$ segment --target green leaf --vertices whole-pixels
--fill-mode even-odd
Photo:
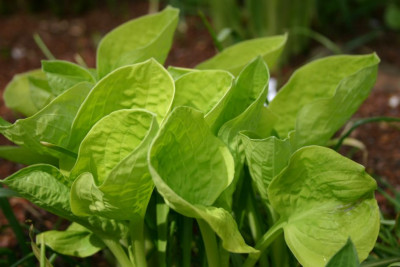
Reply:
[[[226,71],[214,70],[209,70],[205,71],[196,71],[185,74],[175,81],[175,94],[173,103],[173,107],[184,106],[189,106],[199,110],[206,114],[211,111],[232,86],[234,77]]]
[[[49,247],[54,251],[61,254],[70,256],[81,257],[81,258],[90,256],[96,253],[105,247],[104,243],[90,231],[82,226],[73,222],[68,229],[64,231],[60,231],[54,230],[44,232],[36,236],[36,241],[38,244],[40,240],[44,240],[45,245]]]
[[[57,60],[53,60],[49,61],[42,61],[42,69],[45,73],[52,92],[55,96],[59,95],[68,89],[72,87],[81,82],[95,83],[95,78],[91,75],[90,71],[80,66],[73,63],[67,61]]]
[[[139,18],[128,22],[116,28],[105,36],[100,43],[97,52],[97,65],[99,78],[103,77],[107,74],[119,67],[144,61],[153,58],[163,64],[167,56],[172,44],[173,35],[178,22],[178,9],[168,7],[158,13],[145,16]]]
[[[234,173],[234,163],[228,149],[223,142],[213,135],[204,119],[203,114],[188,107],[178,107],[170,114],[153,143],[149,156],[151,174],[158,191],[170,207],[185,216],[204,219],[223,241],[224,248],[234,253],[249,253],[257,251],[246,245],[238,230],[235,222],[230,213],[223,209],[211,206],[232,181]]]
[[[253,138],[250,132],[243,132],[241,135],[241,141],[242,141],[246,157],[247,164],[252,178],[261,197],[265,203],[269,203],[267,189],[273,178],[277,175],[287,166],[291,153],[290,141],[287,139],[281,140],[273,136],[263,139]]]
[[[39,154],[32,150],[28,149],[24,147],[14,146],[0,146],[0,158],[10,161],[23,164],[26,165],[30,165],[40,163],[47,163],[52,165],[56,165],[58,163],[57,159],[56,159],[52,157]]]
[[[145,62],[120,68],[111,73],[96,84],[82,105],[74,121],[72,128],[72,136],[69,146],[72,150],[77,151],[79,144],[93,125],[103,117],[114,111],[122,109],[131,109],[142,108],[155,113],[157,116],[157,121],[160,123],[169,110],[172,104],[175,88],[173,80],[166,70],[155,59],[151,59]]]
[[[69,197],[70,196],[69,181],[61,173],[58,169],[50,165],[33,165],[18,171],[1,182],[5,184],[10,188],[18,193],[22,197],[27,199],[36,205],[52,213],[69,220],[81,224],[95,233],[104,236],[115,238],[126,235],[127,229],[124,223],[112,220],[108,220],[99,216],[83,217],[75,216],[71,211]]]
[[[300,149],[292,155],[288,167],[272,180],[268,189],[268,194],[271,205],[280,216],[280,221],[285,223],[283,227],[286,243],[301,264],[306,267],[311,266],[324,266],[332,257],[346,242],[349,236],[353,241],[361,262],[365,259],[373,248],[379,232],[379,209],[374,198],[374,191],[377,187],[375,180],[366,173],[364,167],[344,157],[330,149],[316,146],[309,146]]]
[[[377,67],[379,60],[375,54],[361,56],[334,56],[318,60],[308,64],[296,71],[270,104],[268,108],[279,117],[279,122],[275,125],[275,129],[281,138],[285,138],[291,130],[296,130],[293,143],[295,148],[311,144],[324,145],[332,136],[351,116],[358,108],[368,95],[376,79]]]
[[[39,78],[31,76],[28,77],[29,82],[29,86],[30,94],[32,101],[37,109],[40,110],[44,108],[46,106],[53,100],[55,96],[52,93],[47,80],[46,78]]]
[[[217,134],[223,124],[235,118],[241,114],[252,105],[256,105],[258,110],[259,106],[262,106],[266,98],[269,78],[269,72],[267,67],[261,58],[255,59],[247,65],[235,80],[234,84],[229,91],[205,117],[213,132]]]
[[[327,267],[335,267],[339,266],[354,267],[359,267],[360,265],[358,258],[356,249],[353,244],[350,238],[349,238],[344,246],[331,258],[326,266]]]
[[[83,141],[80,147],[78,160],[71,172],[71,179],[77,178],[71,188],[71,206],[73,213],[80,216],[97,215],[109,218],[123,220],[128,220],[138,215],[143,218],[154,186],[147,166],[147,154],[150,144],[158,129],[154,114],[141,110],[122,110],[114,112],[100,120],[91,130]]]
[[[199,71],[197,70],[188,68],[176,67],[172,66],[168,66],[167,70],[171,76],[174,80],[175,81],[183,75],[193,72]]]
[[[220,69],[229,71],[235,76],[239,74],[246,64],[257,56],[261,56],[267,64],[269,68],[273,68],[275,65],[282,51],[287,39],[287,35],[279,35],[270,37],[260,38],[244,41],[227,48],[212,58],[196,66],[197,69]]]
[[[36,113],[38,109],[34,103],[31,98],[29,82],[28,78],[30,77],[45,78],[45,74],[40,70],[34,70],[28,72],[22,73],[14,76],[12,80],[6,87],[3,96],[5,103],[5,105],[9,108],[26,116],[30,116]]]
[[[39,142],[43,141],[62,147],[66,147],[70,136],[70,129],[74,118],[81,104],[90,90],[91,85],[87,83],[80,83],[56,98],[52,102],[39,112],[29,118],[17,120],[14,124],[7,126],[0,126],[0,132],[7,138],[16,144],[27,148],[41,154],[47,154],[56,157],[60,156],[58,152],[43,145]]]

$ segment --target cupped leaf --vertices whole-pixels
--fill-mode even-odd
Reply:
[[[172,104],[175,89],[173,80],[166,70],[155,60],[152,59],[145,62],[120,68],[111,73],[96,84],[82,105],[74,121],[72,128],[72,133],[69,146],[72,150],[77,150],[81,141],[95,123],[105,116],[116,110],[142,108],[154,112],[157,116],[157,121],[161,122]]]
[[[316,144],[322,144],[330,138],[339,127],[350,117],[369,94],[371,88],[376,78],[377,66],[379,58],[374,54],[359,56],[334,56],[321,59],[310,63],[297,70],[279,92],[269,105],[270,110],[279,117],[279,122],[275,125],[275,129],[281,138],[287,137],[288,133],[293,130],[300,131],[302,133],[296,133],[298,139],[305,138],[305,140],[299,142],[303,145]]]
[[[7,138],[16,144],[27,148],[41,154],[48,154],[58,158],[59,152],[42,145],[41,142],[44,141],[60,147],[67,147],[68,141],[70,134],[70,129],[74,118],[81,104],[89,92],[91,87],[91,85],[87,83],[80,83],[62,94],[53,100],[52,102],[39,112],[28,118],[17,120],[14,124],[6,126],[0,126],[0,132]]]
[[[361,261],[365,259],[373,247],[379,232],[379,210],[374,195],[376,184],[375,180],[366,173],[364,167],[327,148],[315,146],[309,146],[300,149],[292,155],[288,167],[272,180],[268,189],[268,197],[273,208],[280,215],[280,219],[283,223],[283,227],[286,243],[299,261],[304,266],[324,266],[332,257],[346,242],[349,236],[354,243]]]
[[[5,104],[7,107],[28,117],[33,115],[39,110],[35,104],[32,100],[30,90],[29,77],[44,78],[46,77],[44,73],[40,70],[31,71],[15,75],[10,83],[6,87],[3,96]]]
[[[97,52],[97,65],[99,78],[101,78],[115,69],[119,67],[144,61],[153,58],[163,64],[171,47],[173,35],[178,22],[178,9],[168,7],[158,13],[145,16],[139,18],[128,22],[116,28],[105,36],[100,43]]]
[[[196,71],[185,74],[175,81],[175,94],[173,103],[173,107],[184,106],[189,106],[199,110],[206,114],[211,111],[232,86],[234,77],[226,71],[216,70],[208,70],[204,71]]]
[[[126,235],[127,229],[126,224],[113,220],[108,220],[99,216],[83,217],[75,216],[71,211],[69,198],[70,194],[69,182],[66,177],[62,175],[58,169],[50,165],[41,164],[39,165],[33,165],[23,169],[15,173],[1,182],[5,184],[20,195],[33,203],[46,210],[59,216],[80,224],[97,234],[113,238],[118,238]]]
[[[68,89],[81,82],[95,83],[95,79],[88,70],[80,66],[73,63],[67,61],[57,60],[53,60],[49,61],[42,61],[42,69],[46,76],[52,92],[56,96],[60,94]]]
[[[217,134],[223,124],[235,118],[246,111],[253,103],[257,102],[257,108],[260,104],[262,106],[266,98],[268,88],[269,74],[268,68],[261,58],[256,58],[247,65],[235,80],[234,84],[229,91],[208,114],[204,117],[214,133]]]
[[[61,254],[70,256],[81,257],[81,258],[90,256],[96,253],[105,247],[104,243],[96,236],[92,232],[76,223],[72,223],[65,231],[60,231],[54,230],[43,232],[36,236],[37,244],[41,240],[43,240],[45,245],[49,247],[54,251]]]
[[[326,266],[327,267],[335,267],[339,266],[354,267],[359,267],[360,265],[356,249],[350,238],[349,238],[344,246],[331,258]]]
[[[220,69],[229,71],[235,76],[239,74],[246,64],[257,56],[261,56],[271,69],[275,65],[282,51],[287,39],[287,35],[280,35],[276,36],[255,39],[241,42],[237,44],[227,48],[212,58],[196,66],[197,69]]]
[[[223,209],[211,206],[227,186],[232,182],[234,167],[233,159],[224,143],[213,135],[204,119],[203,114],[188,107],[178,107],[170,114],[153,143],[149,155],[150,171],[158,191],[164,198],[167,204],[178,212],[189,217],[204,219],[223,241],[224,248],[231,252],[242,253],[257,252],[253,249],[246,245],[238,230],[235,222],[230,213]]]
[[[273,178],[277,175],[287,166],[291,153],[290,141],[287,139],[281,140],[273,136],[263,139],[253,138],[251,133],[247,132],[242,132],[240,135],[246,157],[246,161],[252,178],[260,195],[264,202],[269,203],[267,189]]]
[[[72,180],[78,176],[71,188],[71,205],[73,213],[80,216],[97,215],[109,218],[123,220],[128,220],[138,215],[143,218],[154,186],[148,169],[147,154],[150,144],[158,129],[154,114],[141,110],[122,110],[114,112],[100,120],[91,130],[83,141],[81,145],[77,162],[71,173]]]

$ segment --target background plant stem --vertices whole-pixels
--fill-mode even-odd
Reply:
[[[214,232],[210,227],[205,221],[201,219],[197,219],[203,239],[204,243],[209,267],[220,267],[220,260],[219,251],[218,249],[216,237]]]

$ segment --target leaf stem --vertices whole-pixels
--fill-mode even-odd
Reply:
[[[211,228],[205,221],[201,219],[197,219],[203,239],[205,247],[207,257],[208,265],[210,267],[219,267],[220,265],[220,260],[216,237],[214,232]]]
[[[104,238],[101,239],[110,250],[113,254],[121,267],[136,267],[136,265],[130,261],[126,254],[124,250],[119,243],[119,242],[112,239]]]
[[[143,236],[144,228],[144,219],[139,216],[135,216],[130,222],[130,227],[129,225],[130,230],[132,249],[134,259],[136,267],[146,267],[147,265],[144,244],[144,234]]]
[[[190,267],[191,265],[191,249],[192,243],[191,245],[192,239],[193,223],[193,219],[188,217],[183,217],[183,228],[182,249],[182,255],[183,253],[182,266],[185,267]]]
[[[157,245],[158,261],[158,265],[159,267],[163,267],[167,266],[166,263],[166,254],[168,234],[168,222],[169,206],[167,206],[164,202],[162,198],[158,193],[156,196],[157,201],[156,208],[157,233]]]
[[[259,258],[261,253],[282,233],[283,229],[283,227],[286,223],[287,222],[283,220],[279,220],[268,230],[260,240],[256,243],[255,248],[256,249],[260,250],[260,253],[256,254],[257,253],[251,254],[249,256],[244,263],[243,267],[252,267],[257,262]]]

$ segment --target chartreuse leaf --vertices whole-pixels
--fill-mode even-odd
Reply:
[[[147,154],[150,144],[158,129],[154,114],[141,110],[120,110],[112,113],[96,123],[82,142],[77,162],[71,172],[71,178],[78,176],[71,188],[71,207],[74,214],[81,216],[95,215],[122,220],[129,220],[138,215],[143,218],[154,186],[147,166]]]
[[[221,239],[226,250],[237,253],[248,253],[257,252],[252,248],[247,246],[239,232],[236,224],[229,212],[221,208],[213,207],[213,203],[232,181],[234,174],[234,164],[233,159],[228,149],[223,142],[213,135],[204,119],[203,114],[188,107],[177,107],[169,116],[154,141],[149,154],[150,171],[158,191],[169,206],[178,212],[186,216],[204,220]]]
[[[42,61],[42,69],[45,73],[52,92],[54,95],[58,95],[75,85],[81,82],[95,83],[95,79],[88,70],[80,66],[73,63],[67,61],[57,60],[53,60],[49,61]]]
[[[100,43],[97,52],[97,65],[99,78],[103,77],[110,72],[119,67],[144,61],[154,57],[159,62],[163,64],[171,47],[173,37],[178,21],[179,10],[168,6],[161,12],[141,17],[137,19],[128,22],[116,28],[105,36]]]
[[[0,146],[0,158],[5,159],[10,161],[27,165],[35,164],[40,163],[47,163],[52,165],[56,165],[58,163],[57,159],[50,156],[42,155],[32,150],[28,149],[24,147],[14,146]]]
[[[23,169],[15,173],[1,182],[5,184],[20,195],[33,203],[46,210],[59,216],[82,225],[99,235],[113,238],[117,238],[126,234],[127,229],[124,223],[112,220],[108,220],[99,216],[83,217],[75,216],[71,211],[69,197],[70,193],[69,182],[60,172],[58,169],[50,165],[40,164],[42,165],[33,165]]]
[[[269,72],[267,67],[261,58],[257,58],[249,63],[235,80],[234,84],[229,91],[208,114],[204,117],[214,133],[217,134],[223,124],[230,120],[231,120],[243,113],[252,105],[256,105],[256,109],[258,110],[260,105],[262,106],[266,98],[268,82],[269,80]],[[257,123],[257,121],[249,122],[250,123]]]
[[[283,87],[268,107],[279,117],[279,122],[275,125],[275,129],[281,138],[285,138],[291,130],[296,130],[295,138],[297,143],[296,147],[313,144],[324,144],[342,125],[350,117],[369,94],[371,88],[376,79],[377,65],[380,59],[374,54],[359,56],[334,56],[314,61],[297,70]]]
[[[59,156],[59,152],[42,145],[40,142],[44,141],[60,147],[66,147],[68,143],[68,139],[70,135],[70,129],[74,118],[81,104],[90,90],[91,85],[87,83],[80,83],[59,96],[43,109],[29,118],[17,120],[14,124],[6,126],[0,126],[0,132],[7,138],[13,142],[41,154],[48,154],[57,157]]]
[[[240,135],[246,157],[246,161],[252,178],[260,195],[264,202],[269,203],[267,189],[270,183],[275,176],[279,174],[282,169],[286,167],[291,154],[291,148],[289,139],[281,140],[273,136],[262,139],[254,138],[250,132],[242,132]]]
[[[306,267],[311,266],[324,266],[332,257],[346,242],[349,236],[353,241],[361,262],[365,259],[373,247],[379,232],[379,210],[374,195],[376,184],[375,180],[366,173],[364,167],[342,156],[331,149],[315,146],[310,146],[299,149],[291,158],[288,167],[272,180],[268,189],[268,197],[273,208],[280,216],[280,221],[283,228],[286,243],[301,264]]]
[[[96,253],[105,247],[104,243],[95,235],[91,231],[80,225],[76,223],[72,223],[65,231],[61,231],[53,230],[44,232],[36,236],[36,241],[38,244],[40,240],[43,240],[46,246],[50,247],[53,251],[65,255],[80,257],[81,258],[90,256]]]
[[[287,39],[287,35],[279,35],[270,37],[260,38],[244,41],[223,50],[223,51],[212,58],[203,62],[196,66],[197,69],[220,69],[229,71],[235,76],[239,74],[245,65],[256,57],[259,56],[263,58],[270,68],[273,68],[282,51]]]
[[[32,100],[30,90],[29,77],[44,78],[46,77],[44,73],[40,70],[35,70],[23,73],[14,76],[12,80],[5,89],[3,96],[5,104],[7,107],[26,116],[31,116],[36,113],[38,109],[35,104]]]
[[[175,81],[183,75],[187,74],[188,73],[199,71],[199,70],[187,68],[180,67],[168,66],[167,70],[174,80]]]
[[[40,110],[46,106],[53,100],[55,96],[52,94],[51,89],[48,82],[46,78],[42,78],[30,76],[28,77],[29,83],[29,87],[31,99],[37,109]]]
[[[344,246],[331,258],[326,266],[327,267],[335,267],[339,266],[354,267],[359,267],[360,265],[356,249],[350,238],[349,238]]]
[[[231,87],[233,82],[234,77],[229,72],[218,70],[208,70],[204,71],[199,71],[191,72],[181,76],[180,78],[175,81],[175,94],[173,103],[173,107],[184,106],[189,106],[199,110],[206,114],[212,110],[212,109]]]
[[[172,104],[175,88],[173,80],[166,70],[155,59],[151,59],[145,62],[119,68],[97,83],[83,103],[74,121],[72,128],[72,134],[69,146],[72,150],[77,150],[80,143],[90,129],[98,120],[116,110],[142,108],[154,112],[157,116],[157,121],[161,122]]]

